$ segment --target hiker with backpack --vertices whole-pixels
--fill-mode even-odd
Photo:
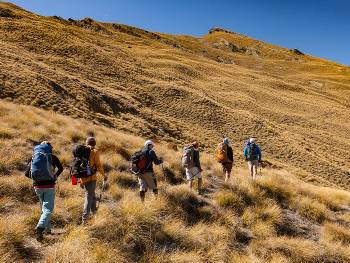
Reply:
[[[256,179],[259,163],[261,163],[261,160],[262,156],[261,151],[258,145],[256,144],[255,139],[256,138],[250,138],[246,145],[244,149],[244,154],[245,158],[248,163],[249,170],[251,175],[252,179]]]
[[[186,178],[189,183],[189,186],[191,190],[193,187],[193,181],[197,176],[198,180],[198,194],[201,195],[202,193],[202,178],[201,174],[202,170],[200,162],[199,153],[199,143],[195,141],[192,144],[184,148],[184,150],[182,158],[182,164],[185,169],[186,174]]]
[[[35,192],[39,199],[41,206],[41,215],[35,230],[36,234],[36,238],[38,241],[42,241],[44,232],[50,234],[51,234],[51,216],[53,212],[54,207],[55,195],[55,187],[56,181],[58,177],[63,171],[63,167],[60,161],[56,155],[52,154],[53,147],[49,142],[43,141],[42,143],[34,147],[32,157],[29,163],[25,172],[25,176],[33,180],[33,187]]]
[[[96,144],[96,139],[93,137],[88,137],[86,140],[86,145],[79,145],[73,150],[74,159],[72,167],[71,174],[79,179],[81,188],[85,189],[85,199],[82,217],[82,224],[85,224],[89,217],[92,212],[92,214],[96,213],[97,209],[96,205],[97,201],[95,190],[96,190],[97,178],[97,172],[101,174],[104,178],[103,185],[103,189],[108,179],[105,174],[100,158],[99,151],[95,148]]]
[[[233,165],[233,151],[231,145],[230,147],[230,142],[228,138],[224,138],[224,140],[218,145],[217,150],[216,158],[219,163],[221,163],[225,177],[225,182],[228,182],[230,178]]]
[[[154,195],[157,196],[158,194],[157,183],[153,168],[153,164],[158,165],[162,164],[163,162],[162,158],[158,158],[154,150],[154,144],[151,140],[147,140],[144,145],[142,150],[135,153],[131,158],[131,162],[132,166],[131,171],[136,175],[137,175],[140,187],[140,191],[139,193],[141,201],[144,202],[146,192],[149,190],[153,191]]]

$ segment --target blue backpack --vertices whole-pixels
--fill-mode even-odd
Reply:
[[[34,147],[32,159],[31,164],[31,176],[34,181],[55,181],[56,179],[53,171],[52,160],[52,149],[51,145],[47,144],[41,144]]]

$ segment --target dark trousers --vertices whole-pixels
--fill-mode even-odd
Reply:
[[[82,217],[83,220],[89,219],[88,218],[90,214],[91,213],[95,213],[97,209],[96,208],[96,196],[95,192],[96,186],[96,181],[91,181],[85,184],[84,183],[85,196],[84,209]]]

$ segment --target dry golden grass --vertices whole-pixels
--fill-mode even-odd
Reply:
[[[219,141],[225,136],[230,137],[234,148],[236,163],[240,165],[245,161],[241,156],[244,140],[252,136],[257,137],[263,149],[265,158],[272,168],[299,169],[306,178],[327,186],[335,186],[350,189],[349,172],[350,168],[348,160],[350,144],[348,137],[349,129],[350,68],[339,64],[305,55],[297,55],[287,49],[252,39],[242,35],[218,29],[202,37],[196,37],[155,33],[124,25],[97,22],[89,18],[77,21],[36,15],[6,3],[0,3],[0,33],[1,37],[0,70],[0,98],[47,109],[76,118],[89,120],[90,124],[100,124],[145,137],[166,141],[180,149],[191,140],[198,139],[206,150],[212,152]],[[1,116],[13,119],[10,126],[0,128],[0,139],[9,140],[13,129],[20,128],[29,121],[33,123],[30,133],[31,140],[39,140],[60,133],[61,123],[54,120],[43,128],[34,127],[42,120],[25,112],[26,119],[18,120],[6,115],[6,110],[0,110]],[[65,133],[70,142],[80,141],[89,130],[67,127]],[[106,142],[101,142],[100,147],[115,150],[120,146],[113,137],[105,135]],[[45,130],[50,130],[50,135],[45,135]],[[1,173],[7,172],[0,167]],[[125,149],[131,146],[121,145]]]
[[[156,147],[157,155],[165,157],[164,172],[160,167],[156,167],[160,195],[155,199],[152,193],[147,193],[145,204],[140,202],[136,177],[128,173],[128,156],[142,147],[145,138],[138,137],[97,125],[83,119],[79,120],[31,107],[0,101],[0,128],[9,134],[0,141],[0,166],[2,170],[0,177],[0,262],[201,262],[349,262],[349,222],[350,192],[304,182],[283,169],[266,169],[263,176],[252,182],[245,168],[235,166],[231,183],[224,183],[221,168],[213,159],[211,154],[203,153],[202,158],[205,193],[199,197],[195,190],[190,190],[185,183],[183,171],[180,164],[181,153],[170,149],[167,143],[157,142]],[[27,161],[30,157],[33,145],[45,139],[50,140],[58,157],[63,160],[66,169],[59,179],[52,223],[55,235],[46,237],[43,244],[35,242],[32,233],[40,213],[37,198],[33,192],[30,180],[22,176]],[[79,225],[83,203],[83,190],[78,186],[72,186],[67,168],[72,159],[71,150],[75,143],[84,143],[85,137],[92,133],[96,136],[101,158],[110,180],[110,186],[104,194],[98,212],[86,226]],[[100,177],[96,194],[101,194]]]

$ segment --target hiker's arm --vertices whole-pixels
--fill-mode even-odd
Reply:
[[[199,152],[198,154],[198,158],[197,162],[198,168],[202,171],[200,160],[199,156]]]
[[[56,178],[57,177],[63,172],[63,167],[60,161],[57,156],[53,155],[52,154],[52,158],[53,166],[57,168],[57,170],[55,174]]]
[[[228,159],[233,162],[233,149],[230,147],[228,150]]]
[[[259,160],[258,158],[259,162],[261,162],[262,156],[260,148],[257,146],[257,152],[259,156]]]
[[[163,160],[159,159],[158,158],[155,152],[153,151],[150,152],[151,158],[151,160],[157,165],[159,165],[163,163]]]
[[[95,158],[95,163],[97,170],[104,178],[104,180],[107,180],[107,178],[105,174],[103,166],[101,162],[99,153],[97,152],[96,151]]]
[[[247,147],[245,147],[243,153],[246,158],[247,155]]]
[[[26,168],[25,172],[25,176],[29,178],[31,178],[30,170],[31,168],[31,160],[29,160],[29,161]]]

